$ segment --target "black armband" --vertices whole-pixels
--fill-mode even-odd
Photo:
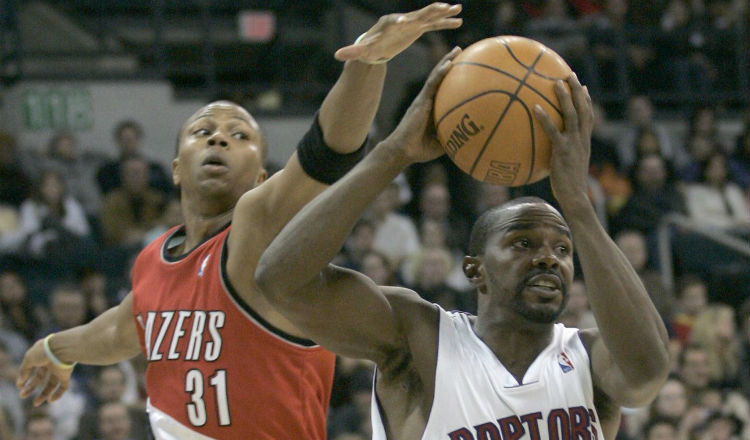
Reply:
[[[318,120],[318,114],[316,113],[311,127],[298,144],[297,152],[300,163],[304,171],[312,178],[322,183],[331,185],[354,167],[365,154],[367,139],[357,151],[344,154],[336,152],[326,145],[323,136]]]

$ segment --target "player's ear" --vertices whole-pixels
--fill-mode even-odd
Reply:
[[[485,279],[483,266],[480,258],[471,256],[465,256],[462,262],[462,268],[465,275],[471,284],[482,293],[486,290],[484,289]]]
[[[258,172],[256,179],[255,186],[257,186],[265,181],[268,177],[268,173],[266,169],[265,168],[261,168]]]
[[[179,171],[179,160],[180,159],[176,158],[171,162],[172,174],[173,183],[176,187],[180,184]]]

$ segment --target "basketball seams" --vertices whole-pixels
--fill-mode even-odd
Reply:
[[[520,60],[514,53],[512,49],[508,43],[503,39],[497,38],[493,40],[499,44],[503,45],[507,50],[509,54],[518,64],[527,69],[530,68]],[[565,78],[553,77],[534,70],[533,74],[542,78],[547,79],[553,81],[561,80],[565,80]],[[549,51],[546,49],[542,49],[543,54]]]
[[[505,76],[520,82],[524,80],[512,74],[497,68],[493,66],[481,63],[465,61],[460,62],[455,62],[453,67],[460,65],[469,65],[488,69]],[[544,94],[533,86],[526,83],[525,86],[543,100],[561,116],[563,111]],[[526,69],[530,69],[528,67],[524,66]],[[441,118],[438,120],[442,120],[442,116]]]
[[[473,175],[475,169],[485,152],[488,144],[511,105],[516,101],[523,102],[518,99],[518,95],[525,85],[528,78],[536,65],[541,59],[544,54],[544,51],[540,51],[533,63],[527,69],[526,75],[523,78],[519,83],[517,88],[510,97],[510,99],[490,134],[478,154],[470,170],[470,175]],[[534,162],[536,146],[532,130],[531,151],[532,160],[529,169],[529,176],[527,179],[527,183],[530,178],[534,168]],[[533,124],[529,128],[533,130]]]
[[[449,74],[436,95],[434,109],[435,125],[442,143],[453,162],[462,170],[477,180],[511,186],[527,185],[547,175],[550,149],[533,115],[532,107],[538,102],[555,119],[563,116],[562,107],[557,101],[551,82],[562,78],[554,78],[570,68],[555,52],[538,42],[520,37],[502,36],[487,39],[472,46],[454,61],[454,71]],[[520,107],[512,107],[514,99],[520,103]]]

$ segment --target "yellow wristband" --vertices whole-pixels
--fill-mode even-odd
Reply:
[[[57,358],[52,351],[49,342],[54,333],[52,333],[45,337],[43,343],[44,351],[49,360],[57,367],[63,369],[70,369],[74,368],[77,362],[71,363],[73,364],[68,364],[64,363]]]
[[[369,60],[360,58],[358,59],[357,60],[363,63],[368,64],[374,65],[386,63],[392,59],[391,57],[386,58],[386,57],[375,60]],[[355,45],[359,44],[366,34],[366,32],[362,34],[355,40],[354,45]]]

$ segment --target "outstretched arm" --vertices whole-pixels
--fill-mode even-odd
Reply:
[[[108,310],[87,324],[79,326],[57,333],[47,341],[51,353],[63,364],[72,364],[78,362],[91,365],[110,365],[134,357],[141,351],[132,313],[132,292],[118,305]],[[33,404],[37,406],[47,401],[52,402],[60,398],[67,389],[73,368],[60,367],[45,353],[44,340],[38,340],[25,354],[16,383],[22,398],[28,397],[36,388],[42,391],[34,398]]]
[[[669,370],[668,339],[665,327],[637,274],[600,224],[586,194],[586,183],[590,150],[590,138],[593,122],[591,99],[586,88],[581,86],[576,76],[568,79],[570,94],[561,81],[555,86],[563,111],[565,129],[560,133],[541,108],[536,110],[536,114],[553,144],[550,181],[554,193],[570,226],[589,294],[589,300],[600,330],[588,330],[583,335],[589,347],[595,384],[620,406],[643,406],[653,399],[667,376]]]
[[[451,65],[450,60],[459,52],[455,49],[433,70],[425,86],[393,133],[381,143],[349,173],[305,207],[282,231],[265,251],[258,264],[255,275],[256,283],[270,303],[310,337],[325,346],[348,356],[370,358],[382,366],[387,362],[394,348],[404,345],[402,324],[384,293],[384,288],[379,288],[361,274],[327,265],[339,251],[354,225],[371,201],[409,164],[434,158],[443,152],[435,139],[431,116],[434,92]],[[410,296],[402,289],[392,293],[406,297]]]
[[[386,71],[385,63],[371,64],[374,60],[392,58],[408,47],[425,32],[442,29],[452,29],[461,25],[461,19],[456,17],[462,6],[443,3],[434,3],[414,12],[386,15],[368,30],[357,43],[340,49],[336,54],[336,58],[346,62],[341,75],[322,103],[317,120],[324,146],[316,141],[314,148],[305,150],[307,158],[316,158],[301,164],[301,154],[295,153],[283,169],[264,184],[244,195],[238,204],[233,217],[233,229],[230,238],[230,260],[239,254],[237,273],[247,273],[247,267],[252,267],[273,237],[300,208],[323,190],[325,180],[313,174],[326,174],[325,167],[339,168],[340,163],[351,160],[335,155],[352,153],[363,145],[378,108]],[[234,264],[230,261],[230,274]],[[320,139],[317,134],[310,139]],[[313,126],[312,133],[319,133]],[[251,272],[248,281],[252,280]],[[245,284],[240,280],[237,284]]]

